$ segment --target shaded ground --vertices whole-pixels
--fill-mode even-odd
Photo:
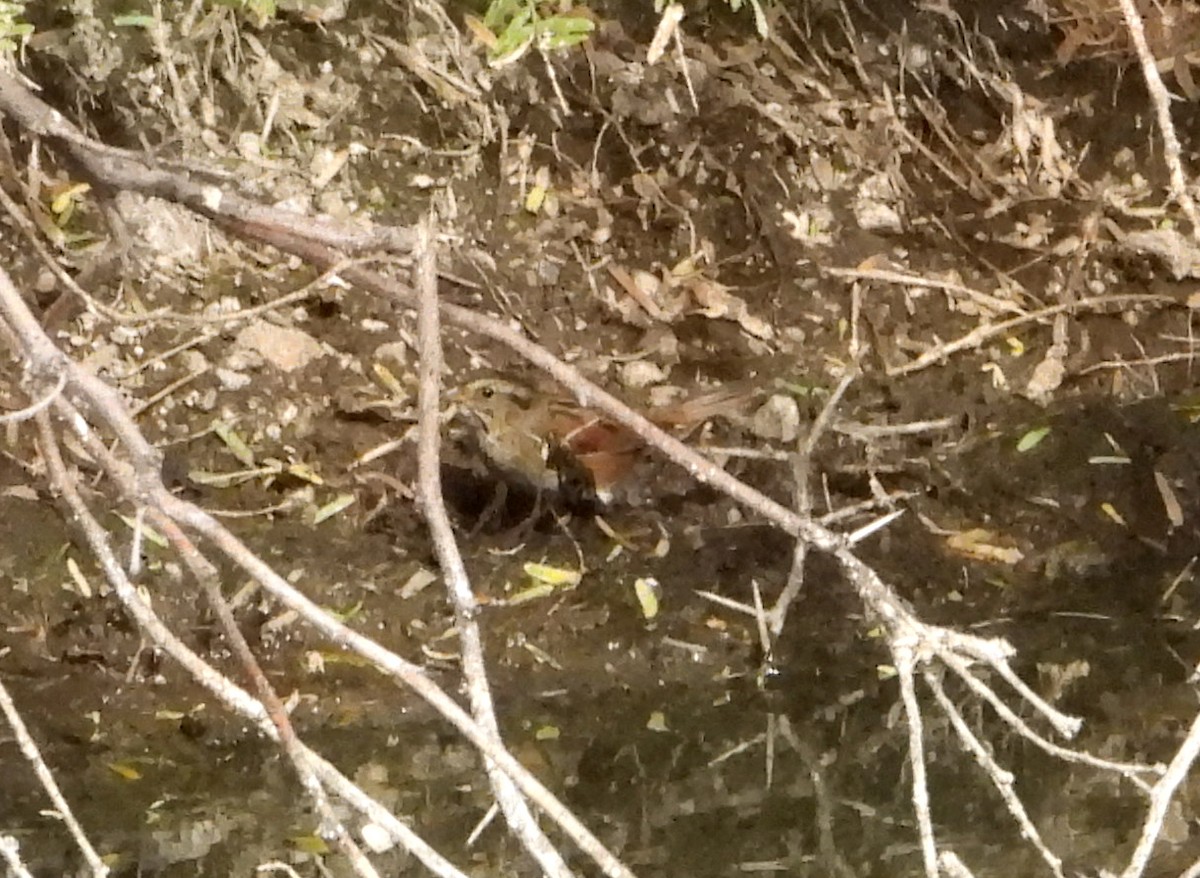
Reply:
[[[858,370],[808,473],[817,515],[875,501],[838,524],[849,532],[894,505],[908,513],[868,543],[863,556],[929,619],[1010,638],[1043,696],[1087,720],[1083,746],[1119,759],[1168,757],[1197,704],[1187,676],[1200,656],[1193,621],[1198,456],[1190,351],[1192,267],[1129,235],[1158,228],[1133,208],[1156,206],[1146,176],[1156,175],[1139,84],[1095,60],[1053,61],[1062,33],[1015,7],[960,31],[952,18],[894,3],[848,17],[814,5],[797,22],[775,16],[769,42],[716,4],[687,18],[690,84],[673,63],[643,64],[657,19],[635,4],[594,7],[601,24],[585,47],[553,56],[559,98],[539,58],[484,72],[481,48],[454,57],[428,15],[365,4],[326,29],[286,22],[255,36],[240,67],[220,60],[215,149],[266,202],[290,198],[333,215],[409,224],[437,192],[446,223],[445,296],[518,320],[532,337],[633,401],[743,380],[761,389],[760,407],[713,423],[690,441],[755,453],[727,456],[728,467],[784,503],[794,501],[790,464],[765,458],[793,447],[763,412],[774,394],[810,425],[843,374]],[[699,597],[698,588],[749,603],[751,582],[773,599],[793,567],[790,542],[664,465],[644,474],[652,502],[603,511],[615,539],[583,515],[516,529],[524,510],[515,484],[507,513],[484,514],[502,475],[481,459],[470,421],[448,415],[447,479],[483,612],[499,705],[512,746],[641,874],[728,875],[733,868],[827,875],[833,847],[851,875],[908,875],[919,869],[888,658],[830,563],[813,556],[765,687],[754,621]],[[66,346],[141,405],[144,431],[166,450],[177,488],[209,509],[264,513],[233,522],[240,536],[311,596],[454,686],[457,640],[410,491],[415,459],[410,444],[372,460],[365,455],[411,428],[415,365],[408,314],[332,284],[262,319],[266,343],[232,327],[165,320],[132,329],[53,310],[59,291],[46,283],[38,299]],[[313,875],[312,825],[285,769],[167,665],[157,666],[111,600],[82,594],[68,557],[99,592],[99,578],[38,486],[29,439],[17,437],[3,466],[4,675],[89,825],[126,874],[234,874],[283,854]],[[240,594],[238,613],[283,693],[296,692],[299,731],[474,872],[531,870],[495,825],[471,853],[461,843],[491,803],[472,753],[421,706],[313,637],[256,594]],[[1073,868],[1118,867],[1141,815],[1120,782],[1049,760],[1025,741],[995,740],[1047,840]],[[92,292],[123,307],[214,314],[224,296],[258,306],[312,279],[305,271],[195,240],[195,260],[152,262],[146,228],[135,228],[132,268]],[[1042,874],[997,803],[938,726],[928,729],[936,815],[945,841],[982,875]],[[152,52],[132,39],[120,64],[91,82],[96,127],[124,146],[178,121],[128,71],[154,68]],[[181,572],[152,545],[143,584],[190,643],[222,659],[224,647]],[[25,779],[0,791],[0,805],[43,875],[67,873],[64,841]],[[448,332],[449,384],[491,374],[536,380],[512,354]],[[1048,314],[909,372],[921,355],[982,325],[1058,303],[1083,303],[1060,319]],[[522,602],[530,560],[586,572],[578,587]],[[264,158],[234,136],[262,130],[261,102],[275,91],[286,96]],[[312,183],[317,157],[355,142],[367,147],[322,189]],[[1193,860],[1188,792],[1161,868]],[[494,87],[474,98],[449,89],[430,69],[489,76]],[[651,576],[661,584],[660,614],[646,619],[632,583]],[[312,359],[292,372],[277,368],[284,330]],[[225,17],[186,47],[239,45]],[[657,310],[637,305],[612,268],[643,279]],[[242,461],[209,428],[228,423],[254,453]],[[343,492],[356,504],[318,525],[315,511]],[[39,269],[13,242],[8,257],[32,287]],[[1159,301],[1092,301],[1108,293],[1159,295]],[[61,52],[74,65],[91,54],[62,37]],[[85,205],[79,228],[103,229],[95,206]],[[45,80],[61,61],[46,54],[31,72]],[[141,204],[130,215],[158,228],[166,221]],[[260,474],[225,485],[214,477],[253,470]],[[880,429],[929,421],[911,434]],[[396,46],[424,51],[424,66]],[[529,211],[534,186],[548,199]],[[1057,383],[1037,370],[1061,365]]]

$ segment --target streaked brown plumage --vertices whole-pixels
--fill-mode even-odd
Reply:
[[[585,482],[584,487],[604,502],[611,498],[613,488],[629,477],[643,451],[645,443],[634,432],[595,411],[581,407],[570,400],[503,379],[483,378],[464,386],[454,396],[460,408],[470,414],[479,428],[479,447],[494,465],[542,490],[556,491],[564,488],[566,481]],[[736,415],[755,394],[743,388],[715,391],[675,404],[653,408],[642,413],[653,423],[678,434],[686,434],[714,416]]]

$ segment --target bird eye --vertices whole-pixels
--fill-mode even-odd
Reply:
[[[481,395],[484,399],[489,399],[493,396],[495,391],[493,387],[487,386],[483,386],[480,391]]]

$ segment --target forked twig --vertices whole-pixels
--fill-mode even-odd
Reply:
[[[58,350],[44,333],[5,273],[0,270],[0,316],[20,340],[34,377],[49,383],[65,372],[68,386],[54,406],[86,450],[98,461],[127,500],[148,510],[152,523],[161,526],[171,519],[203,536],[275,597],[340,646],[360,654],[414,690],[515,781],[519,788],[613,878],[633,878],[630,872],[569,811],[507,751],[495,746],[490,736],[422,670],[333,618],[282,578],[206,512],[166,491],[158,475],[158,456],[129,417],[118,394],[102,380],[86,372]],[[115,592],[150,638],[164,649],[228,706],[259,724],[273,739],[277,733],[259,702],[227,681],[175,639],[169,630],[143,605],[108,544],[105,532],[72,490],[63,492]],[[414,835],[378,805],[371,818],[443,875],[459,874],[427,845],[414,843]],[[132,462],[116,458],[70,399],[80,399],[89,414],[105,424],[119,439]],[[349,782],[328,768],[320,776],[338,795],[351,796],[357,808],[365,797],[348,786]],[[56,483],[70,487],[65,466],[47,451]],[[317,767],[324,762],[306,750]]]

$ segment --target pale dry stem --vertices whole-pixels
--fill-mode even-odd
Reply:
[[[0,683],[0,707],[23,756],[32,768],[39,782],[54,806],[56,814],[66,825],[77,847],[97,878],[104,878],[110,870],[103,862],[75,816],[21,716],[7,689]]]
[[[478,608],[444,502],[440,477],[440,383],[443,361],[438,308],[436,254],[432,231],[432,217],[427,217],[419,227],[416,246],[420,369],[418,441],[418,496],[455,614],[462,655],[462,666],[473,717],[497,749],[504,749],[488,680],[482,635],[477,621]],[[558,878],[569,878],[572,874],[561,855],[539,827],[526,802],[510,778],[489,760],[485,765],[495,795],[512,831],[541,865],[544,874]]]
[[[1169,171],[1171,186],[1171,194],[1191,223],[1193,239],[1200,240],[1200,218],[1181,162],[1181,146],[1172,119],[1170,109],[1171,98],[1159,74],[1154,56],[1147,42],[1142,19],[1133,0],[1119,0],[1119,5],[1130,37],[1138,57],[1147,89],[1156,112],[1159,128],[1163,138],[1163,156]]]

